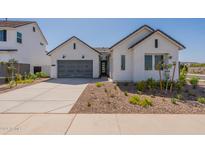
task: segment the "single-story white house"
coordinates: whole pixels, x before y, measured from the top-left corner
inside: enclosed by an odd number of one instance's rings
[[[109,48],[94,48],[89,45],[78,38],[74,36],[64,42],[52,50],[48,54],[51,58],[51,78],[73,78],[77,77],[94,78],[98,78],[101,76],[106,75],[110,77],[113,81],[132,81],[134,82],[151,78],[158,80],[159,78],[159,72],[156,66],[159,62],[164,59],[165,55],[169,54],[169,63],[176,62],[176,72],[174,78],[175,80],[178,79],[179,73],[178,74],[179,68],[178,64],[179,62],[179,51],[186,48],[182,44],[160,30],[156,30],[146,25],[144,25],[133,32]]]

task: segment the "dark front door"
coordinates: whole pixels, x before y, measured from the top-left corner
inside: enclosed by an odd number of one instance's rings
[[[58,78],[92,78],[93,76],[93,61],[91,60],[58,60],[57,64],[58,72]]]
[[[39,66],[34,66],[34,74],[38,72],[41,72],[41,67]]]
[[[106,76],[107,74],[107,61],[101,61],[101,76]]]

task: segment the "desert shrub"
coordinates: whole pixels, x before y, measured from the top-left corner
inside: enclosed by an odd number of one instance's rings
[[[193,88],[194,90],[197,86],[199,81],[199,78],[194,76],[195,77],[192,77],[189,81]]]
[[[117,90],[117,86],[115,84],[114,89]]]
[[[178,94],[174,97],[179,100],[183,100],[183,95],[182,94]]]
[[[134,96],[133,96],[129,98],[129,102],[132,104],[139,104],[140,100],[140,97],[136,95]]]
[[[155,80],[151,78],[150,78],[146,80],[146,86],[149,90],[154,89],[156,88],[157,84]]]
[[[26,84],[31,83],[35,80],[31,79],[26,79],[24,80],[15,81],[19,84]]]
[[[105,85],[101,82],[97,82],[96,85],[96,87],[101,87]]]
[[[14,80],[13,80],[9,81],[8,85],[9,83],[9,88],[11,88],[15,86],[17,86],[17,82]]]
[[[186,84],[186,80],[187,70],[185,66],[181,69],[178,82],[178,86],[181,88]]]
[[[37,77],[38,78],[47,78],[49,76],[44,72],[38,72],[35,74]]]
[[[29,79],[36,80],[38,77],[36,74],[30,73],[27,75],[27,79]]]
[[[106,93],[109,91],[105,88],[104,91]]]
[[[128,92],[126,90],[124,93],[125,96],[128,96]]]
[[[191,67],[205,67],[205,63],[194,63],[189,66]]]
[[[129,98],[129,103],[136,105],[142,106],[143,107],[152,106],[152,101],[146,98],[142,100],[141,100],[139,96],[136,95]]]
[[[22,75],[17,73],[16,75],[15,73],[15,81],[21,81],[22,79]]]
[[[203,104],[205,104],[205,97],[199,97],[198,96],[197,101]]]
[[[140,81],[136,83],[136,87],[137,91],[145,91],[146,87],[146,82],[144,81]]]
[[[176,98],[172,97],[171,100],[172,103],[176,105],[177,103],[175,102],[177,102]]]
[[[146,98],[140,101],[140,106],[144,107],[151,106],[152,106],[152,101]]]

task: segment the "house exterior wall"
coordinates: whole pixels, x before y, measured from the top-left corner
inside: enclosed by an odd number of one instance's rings
[[[175,62],[176,62],[176,67],[174,80],[178,79],[178,73],[179,69],[178,64],[179,54],[179,50],[177,46],[173,44],[165,38],[157,33],[155,34],[144,41],[131,51],[129,51],[133,53],[133,58],[132,62],[133,68],[133,72],[132,77],[133,81],[145,80],[149,78],[153,78],[154,79],[159,80],[159,71],[154,69],[154,55],[160,54],[164,54],[168,53],[171,57],[172,55],[172,59],[169,60],[170,63]],[[144,56],[147,54],[149,54],[153,55],[152,60],[152,70],[145,70],[145,60]],[[158,48],[155,48],[155,39],[158,39]],[[162,73],[162,76],[164,76],[164,70]],[[171,72],[172,74],[173,68],[173,67],[172,67]]]
[[[51,71],[51,77],[53,78],[57,78],[57,60],[93,60],[93,78],[98,78],[100,74],[99,75],[100,69],[99,54],[93,50],[88,47],[84,44],[76,39],[73,39],[58,48],[54,51],[53,52],[50,57],[51,57],[51,66],[52,64]],[[74,51],[73,47],[73,43],[77,44],[76,45],[76,49]],[[84,56],[84,59],[81,57]],[[65,58],[62,57],[65,56]]]
[[[111,62],[112,60],[111,68],[112,66],[111,71],[113,71],[109,73],[111,74],[113,80],[116,81],[132,81],[133,64],[132,59],[133,61],[132,55],[133,57],[133,52],[129,52],[128,49],[129,47],[135,43],[151,33],[152,32],[146,29],[142,29],[142,30],[138,32],[132,36],[125,40],[115,47],[114,48],[111,55]],[[121,55],[125,55],[125,70],[121,70]]]
[[[42,36],[40,30],[37,25],[34,22],[33,24],[29,24],[24,26],[22,26],[15,28],[1,28],[7,30],[7,41],[5,42],[0,42],[0,48],[3,49],[16,49],[19,51],[1,52],[0,53],[0,61],[7,61],[12,58],[16,59],[19,63],[31,64],[30,65],[31,69],[30,67],[31,72],[33,72],[33,67],[36,66],[41,66],[43,71],[50,75],[50,58],[46,53],[46,47],[47,43],[45,39]],[[16,38],[17,40],[17,32],[23,33],[22,34],[22,44],[18,43],[17,44]],[[35,27],[36,31],[37,32],[33,32],[33,27]],[[43,42],[43,45],[39,44]]]
[[[111,65],[112,67],[110,71],[111,77],[114,81],[132,81],[134,82],[151,78],[158,80],[159,78],[159,71],[154,69],[154,55],[159,54],[164,54],[168,53],[172,58],[169,63],[176,62],[176,66],[175,75],[174,79],[177,80],[179,76],[179,68],[178,64],[179,60],[179,48],[175,45],[162,36],[157,33],[153,35],[139,44],[138,46],[133,49],[127,49],[134,43],[135,43],[143,37],[148,35],[150,33],[147,31],[141,31],[142,34],[133,36],[137,38],[131,38],[126,41],[114,49],[111,55],[111,60],[112,58]],[[149,70],[145,70],[144,57],[147,53],[153,55],[153,60],[152,58],[153,65],[153,69],[148,71]],[[126,55],[125,70],[121,70],[121,55]],[[159,47],[155,49],[155,39],[158,39],[159,43]],[[164,70],[161,75],[164,76]],[[172,67],[171,72],[172,74],[173,68],[173,67]]]

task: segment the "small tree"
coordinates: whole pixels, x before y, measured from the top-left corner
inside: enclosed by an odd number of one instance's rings
[[[171,81],[170,90],[170,94],[172,91],[173,87],[173,83],[175,74],[176,66],[176,62],[174,60],[173,64],[174,68],[173,67],[173,72]]]
[[[14,59],[10,59],[7,64],[8,79],[10,87],[10,88],[15,84],[16,84],[15,80],[14,76],[15,78],[16,67],[15,66],[17,63],[18,62]]]

